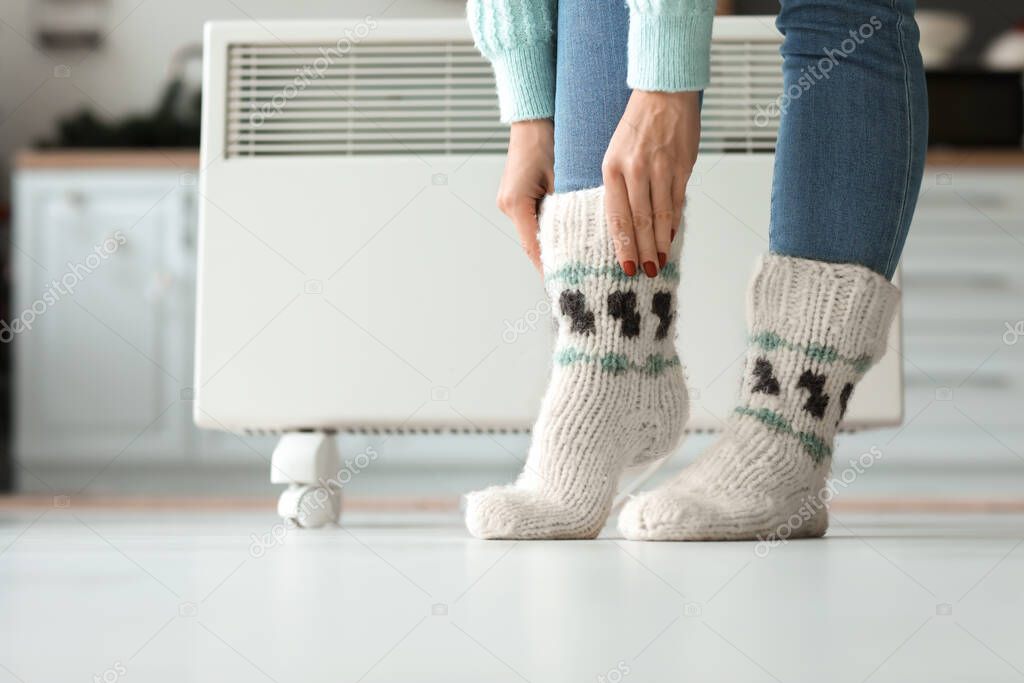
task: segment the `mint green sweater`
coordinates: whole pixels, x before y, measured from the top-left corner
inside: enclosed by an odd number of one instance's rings
[[[467,12],[476,45],[493,66],[497,83],[502,120],[508,122],[553,117],[554,111],[556,0],[468,0]],[[629,23],[627,85],[632,89],[673,92],[704,89],[709,82],[709,55],[715,0],[625,0],[629,7]]]

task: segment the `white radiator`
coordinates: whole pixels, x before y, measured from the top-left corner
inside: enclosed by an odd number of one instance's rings
[[[490,67],[475,51],[464,20],[216,22],[206,25],[204,81],[195,422],[205,428],[260,432],[357,430],[406,431],[525,430],[533,421],[551,362],[552,320],[540,280],[521,251],[512,225],[493,207],[508,134],[499,116]],[[704,98],[702,152],[690,183],[680,296],[680,347],[692,393],[691,429],[717,429],[733,407],[746,340],[744,294],[755,257],[766,250],[770,187],[777,120],[760,116],[781,92],[779,36],[767,17],[716,18],[712,52],[712,83]],[[901,418],[900,324],[896,320],[888,353],[859,386],[844,422],[847,428],[896,424]]]

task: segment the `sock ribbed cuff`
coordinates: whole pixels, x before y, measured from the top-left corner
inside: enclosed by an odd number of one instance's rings
[[[750,285],[747,313],[752,342],[770,348],[781,345],[828,362],[841,361],[853,365],[860,375],[881,357],[886,347],[890,325],[899,302],[900,290],[882,276],[863,266],[848,264],[837,264],[767,253],[761,260]]]
[[[539,216],[539,235],[542,261],[546,278],[567,266],[578,265],[597,269],[618,267],[613,245],[605,226],[604,193],[603,187],[549,195],[543,201]]]
[[[613,243],[608,231],[605,218],[605,188],[600,187],[549,195],[543,201],[539,216],[541,255],[546,279],[574,277],[573,268],[579,270],[578,275],[586,272],[605,273],[613,277],[630,278],[624,274],[618,264]],[[678,281],[679,274],[678,263],[683,243],[682,224],[679,231],[672,243],[666,268],[660,270],[658,277]],[[639,273],[634,278],[646,277]]]

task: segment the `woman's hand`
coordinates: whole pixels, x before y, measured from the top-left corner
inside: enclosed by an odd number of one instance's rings
[[[605,155],[602,167],[605,188],[606,216],[619,263],[628,276],[635,275],[638,261],[649,278],[654,277],[667,260],[670,245],[681,219],[686,186],[697,156],[700,130],[699,94],[695,92],[667,93],[663,92],[633,91]]]
[[[511,125],[508,154],[497,198],[497,207],[513,221],[524,250],[538,271],[542,272],[538,234],[538,210],[540,200],[552,191],[554,178],[553,169],[553,122],[547,119],[516,122]]]

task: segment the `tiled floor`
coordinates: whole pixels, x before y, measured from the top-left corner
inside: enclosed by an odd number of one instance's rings
[[[348,513],[345,527],[314,531],[287,530],[269,512],[236,510],[143,511],[71,507],[4,509],[0,518],[0,681],[26,681],[319,681],[638,681],[1014,681],[1024,679],[1024,515],[931,515],[839,513],[828,538],[768,548],[751,543],[643,544],[618,540],[610,528],[598,542],[480,542],[468,538],[456,513],[391,514],[363,512]]]

